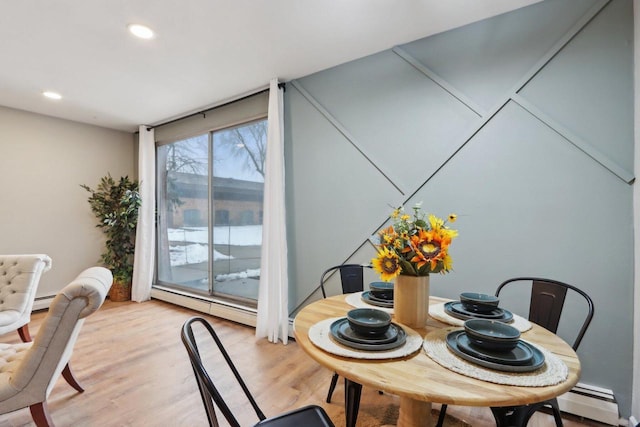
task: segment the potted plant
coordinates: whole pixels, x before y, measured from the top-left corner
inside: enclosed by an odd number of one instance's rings
[[[105,251],[101,256],[101,260],[112,272],[114,281],[109,293],[110,299],[114,301],[125,301],[131,299],[131,285],[133,270],[133,259],[135,248],[135,240],[138,212],[141,202],[139,191],[139,184],[137,180],[130,180],[128,176],[121,177],[118,182],[109,175],[102,177],[95,190],[86,185],[80,186],[92,194],[88,199],[91,209],[98,219],[97,227],[102,229],[107,238]]]

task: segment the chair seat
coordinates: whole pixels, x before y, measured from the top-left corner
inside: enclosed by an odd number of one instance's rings
[[[7,378],[11,378],[17,371],[23,359],[32,345],[31,341],[30,343],[8,344],[4,343],[0,343],[0,379]],[[20,392],[20,390],[16,390],[9,381],[0,380],[0,403]]]
[[[321,407],[313,405],[309,405],[292,411],[287,412],[277,416],[260,421],[260,422],[254,426],[285,427],[331,427],[334,425],[329,421],[329,417]]]
[[[16,328],[12,324],[19,320],[21,316],[21,312],[17,310],[12,310],[8,310],[0,311],[0,334],[4,334],[3,328],[10,327],[5,332],[13,332]]]

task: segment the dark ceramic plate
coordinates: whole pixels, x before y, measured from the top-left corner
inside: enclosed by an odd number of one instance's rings
[[[344,338],[340,335],[339,331],[340,325],[347,321],[346,317],[342,319],[339,319],[332,323],[330,327],[330,332],[333,339],[337,342],[347,347],[360,350],[377,351],[389,350],[397,348],[403,345],[406,341],[406,333],[399,325],[391,324],[390,329],[393,328],[397,331],[397,337],[395,340],[388,343],[376,344],[354,342]]]
[[[523,342],[532,352],[532,357],[530,361],[522,365],[511,365],[500,363],[494,363],[466,353],[459,348],[458,343],[458,335],[466,333],[462,330],[457,330],[447,334],[446,339],[447,347],[455,354],[463,359],[475,364],[481,366],[499,371],[508,372],[529,372],[537,370],[544,365],[545,361],[544,354],[535,347]]]
[[[369,298],[374,301],[388,303],[393,303],[393,298],[388,299],[382,298],[379,297],[375,295],[370,291],[368,291],[369,293],[368,298]]]
[[[451,316],[462,320],[466,320],[480,318],[495,320],[507,323],[511,322],[513,319],[513,315],[510,311],[500,308],[495,309],[490,313],[476,313],[465,310],[461,303],[457,301],[446,302],[444,306],[444,311]]]
[[[351,327],[348,322],[341,322],[337,327],[337,334],[342,338],[354,342],[364,344],[386,344],[397,340],[398,336],[398,329],[395,325],[391,324],[388,329],[383,335],[377,336],[369,336],[356,333]]]
[[[533,354],[532,347],[521,341],[519,341],[516,347],[512,350],[505,352],[494,352],[474,345],[470,341],[466,333],[457,335],[457,345],[459,350],[469,355],[489,362],[510,365],[524,365],[530,362],[533,358]]]
[[[393,301],[387,301],[379,299],[373,299],[369,291],[364,291],[361,296],[361,299],[367,303],[376,306],[388,308],[393,308]]]

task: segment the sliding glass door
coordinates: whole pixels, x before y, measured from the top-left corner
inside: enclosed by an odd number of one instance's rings
[[[157,284],[198,294],[234,299],[254,306],[258,295],[262,233],[264,170],[267,120],[258,120],[161,145],[157,149],[158,179],[158,211]]]

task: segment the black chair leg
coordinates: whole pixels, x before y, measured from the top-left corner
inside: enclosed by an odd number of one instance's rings
[[[357,419],[358,414],[361,395],[362,385],[358,383],[352,381],[345,378],[345,407],[346,423],[346,427],[355,427]]]
[[[555,419],[556,427],[563,427],[563,423],[562,418],[557,399],[555,398],[547,402],[551,405],[554,418]]]
[[[439,416],[437,422],[436,427],[442,427],[444,422],[445,417],[447,408],[447,406],[446,404],[442,404],[440,409]]]
[[[563,427],[563,424],[557,400],[556,398],[551,400],[534,404],[514,407],[492,407],[491,410],[495,418],[497,427],[505,427],[510,426],[521,427],[525,427],[535,412],[544,406],[549,405],[551,406],[556,426],[559,427]]]
[[[326,400],[327,404],[331,402],[332,395],[336,387],[339,375],[335,372],[332,377],[329,389]]]
[[[503,407],[490,407],[493,414],[494,418],[496,422],[496,427],[507,427],[511,425],[516,425],[514,424],[510,424],[511,416],[513,412],[513,408]]]

